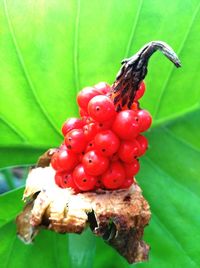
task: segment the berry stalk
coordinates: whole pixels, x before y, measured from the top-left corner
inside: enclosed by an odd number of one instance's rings
[[[180,59],[179,61],[178,57],[171,47],[164,42],[160,41],[153,41],[148,43],[137,52],[136,54],[129,58],[122,60],[122,66],[119,71],[116,78],[115,82],[113,84],[109,93],[110,96],[113,100],[117,112],[121,111],[125,105],[128,109],[131,109],[137,91],[142,81],[145,77],[147,73],[147,68],[150,57],[158,50],[162,52],[177,68],[181,66]]]

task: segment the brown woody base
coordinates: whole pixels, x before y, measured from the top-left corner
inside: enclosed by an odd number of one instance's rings
[[[142,195],[140,187],[136,184],[133,185],[128,189],[112,191],[100,190],[93,192],[80,193],[75,195],[71,189],[62,189],[57,186],[54,181],[54,177],[55,171],[50,167],[39,167],[30,171],[27,181],[24,196],[26,203],[24,210],[18,215],[16,220],[17,224],[17,231],[20,238],[26,243],[31,243],[35,236],[41,228],[46,228],[61,233],[81,233],[89,226],[95,235],[101,236],[108,244],[114,248],[130,263],[139,262],[147,260],[148,256],[149,247],[142,239],[144,228],[148,223],[151,215],[148,204]]]

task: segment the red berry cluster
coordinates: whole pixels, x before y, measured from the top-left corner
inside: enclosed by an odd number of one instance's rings
[[[55,181],[58,186],[62,188],[72,187],[76,193],[81,192],[94,190],[99,188],[112,190],[126,188],[130,187],[134,182],[134,176],[138,173],[140,166],[138,158],[144,154],[148,146],[148,142],[146,138],[139,133],[146,131],[150,127],[152,120],[151,116],[148,111],[140,109],[138,100],[142,97],[145,91],[145,85],[142,81],[136,93],[132,107],[128,110],[125,106],[122,111],[116,113],[112,98],[109,94],[111,87],[107,84],[102,82],[93,87],[87,87],[78,93],[77,100],[79,107],[81,118],[70,118],[62,125],[62,132],[64,136],[64,142],[53,156],[51,162],[52,167],[56,170]]]

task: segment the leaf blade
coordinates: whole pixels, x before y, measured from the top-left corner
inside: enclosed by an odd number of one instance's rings
[[[153,57],[149,65],[149,75],[146,80],[147,90],[141,106],[155,114],[153,129],[147,133],[151,146],[147,155],[141,162],[142,167],[138,179],[151,206],[153,215],[151,223],[145,233],[145,238],[152,247],[149,263],[135,265],[143,267],[167,267],[196,267],[200,265],[198,240],[199,236],[199,174],[200,144],[199,123],[199,91],[200,79],[198,74],[199,62],[197,55],[199,51],[199,0],[171,1],[166,5],[161,1],[153,4],[149,1],[135,1],[127,0],[123,4],[119,1],[43,1],[7,1],[0,3],[0,19],[3,31],[0,43],[0,63],[2,70],[0,76],[1,97],[0,102],[1,111],[0,132],[1,136],[0,143],[0,167],[35,163],[38,157],[48,148],[58,146],[62,140],[58,130],[65,119],[71,116],[77,116],[76,94],[80,87],[92,85],[102,80],[112,83],[119,68],[121,59],[132,54],[151,38],[155,40],[160,39],[169,43],[180,56],[183,66],[179,71],[158,54]],[[15,237],[14,224],[9,223],[16,215],[21,207],[20,202],[22,191],[9,193],[6,198],[0,197],[1,234],[5,233],[1,253],[8,267],[20,267],[20,263],[29,263],[32,268],[46,259],[43,267],[64,266],[68,260],[66,239],[44,232],[36,241],[34,249],[23,246]],[[116,267],[130,267],[127,263],[115,252],[97,239],[97,255],[94,261],[94,267],[113,266],[112,260],[116,258]],[[52,247],[48,253],[45,246],[50,243]],[[26,258],[29,253],[32,263]],[[13,201],[18,200],[17,205],[13,206]],[[63,258],[58,257],[60,251]]]

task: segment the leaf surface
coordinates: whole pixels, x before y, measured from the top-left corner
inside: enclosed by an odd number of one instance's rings
[[[0,95],[0,167],[35,163],[39,155],[48,148],[58,146],[62,140],[60,128],[66,118],[77,115],[76,94],[82,87],[105,81],[112,83],[120,66],[120,61],[125,57],[130,56],[146,43],[152,40],[162,40],[170,44],[181,58],[182,68],[178,70],[159,53],[155,54],[150,61],[148,76],[146,80],[147,91],[141,102],[142,106],[153,114],[153,129],[147,133],[150,146],[148,153],[141,160],[141,170],[137,178],[152,208],[152,220],[145,232],[145,239],[151,245],[150,260],[146,263],[136,265],[133,267],[200,267],[199,249],[200,209],[199,205],[200,191],[200,130],[200,97],[199,54],[200,40],[199,35],[200,13],[200,4],[198,0],[174,1],[154,1],[150,0],[104,1],[90,0],[64,1],[11,1],[5,0],[0,3],[1,36],[0,43]],[[38,267],[38,263],[45,267],[65,267],[71,256],[67,251],[67,237],[44,231],[36,240],[33,246],[25,246],[15,237],[15,228],[12,221],[22,206],[21,200],[22,190],[20,189],[0,197],[0,234],[1,238],[0,255],[0,267],[19,267],[23,263],[31,267]],[[97,239],[97,246],[94,267],[130,267],[127,263],[115,252],[104,244],[101,240]]]

